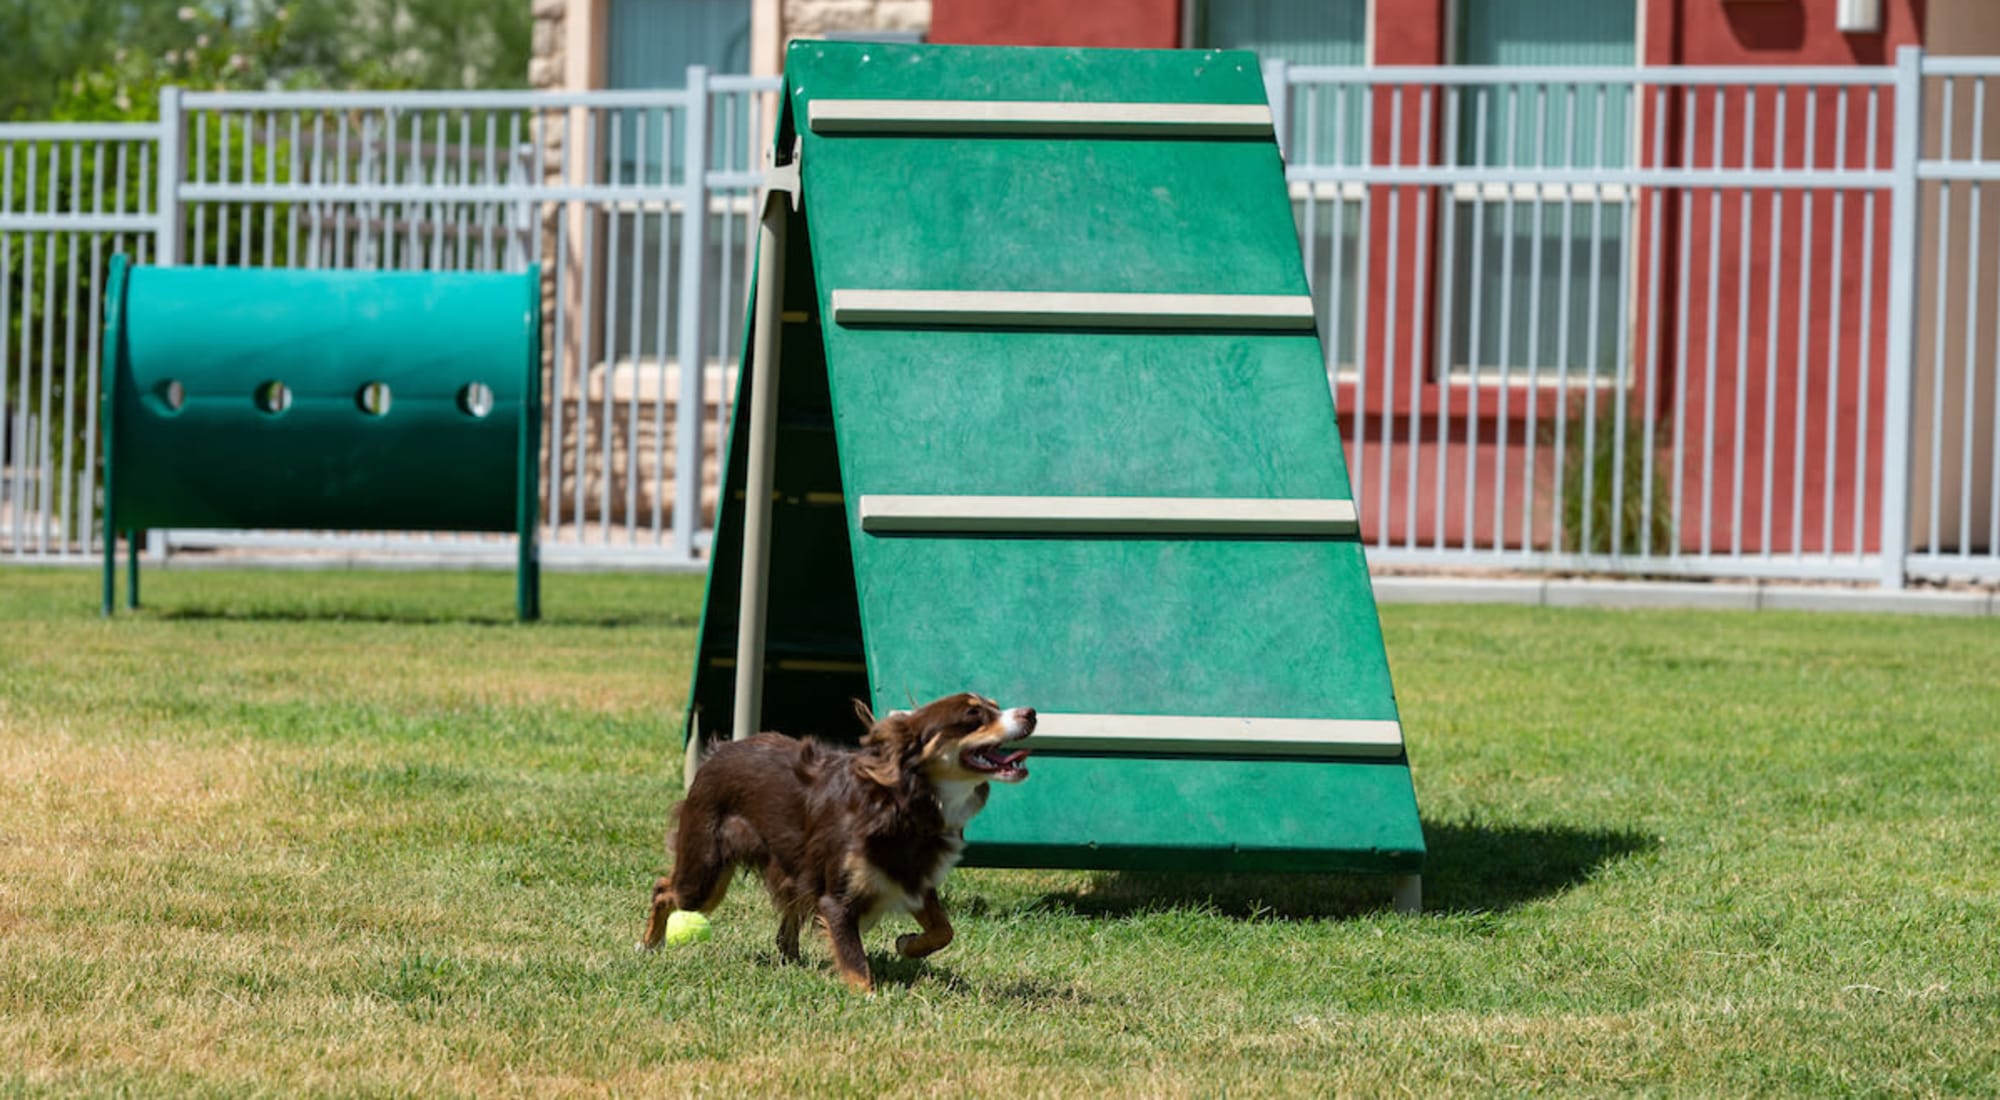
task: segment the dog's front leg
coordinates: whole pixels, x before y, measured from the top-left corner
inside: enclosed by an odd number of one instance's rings
[[[914,959],[925,957],[949,945],[954,936],[954,931],[935,889],[926,892],[921,909],[915,915],[922,933],[900,935],[896,942],[898,952],[905,957]]]
[[[860,992],[873,994],[872,976],[861,939],[858,913],[833,896],[822,896],[819,902],[819,911],[827,931],[837,968],[849,986]]]

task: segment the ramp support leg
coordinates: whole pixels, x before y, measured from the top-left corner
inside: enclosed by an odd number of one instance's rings
[[[760,235],[751,362],[751,391],[748,411],[748,458],[745,488],[745,518],[732,739],[742,740],[759,730],[766,631],[766,609],[780,361],[787,221],[798,200],[798,174],[796,161],[767,169],[760,213]]]
[[[1393,906],[1397,913],[1407,915],[1417,915],[1421,913],[1422,905],[1422,877],[1419,873],[1399,876],[1395,879]]]
[[[127,598],[126,605],[129,610],[139,608],[140,548],[139,531],[127,531],[128,560],[127,581]]]

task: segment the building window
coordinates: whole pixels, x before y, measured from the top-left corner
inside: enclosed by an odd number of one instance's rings
[[[1191,0],[1187,41],[1199,47],[1253,50],[1266,64],[1275,61],[1291,66],[1361,66],[1367,63],[1368,0]],[[1321,330],[1335,364],[1353,363],[1362,189],[1354,186],[1300,184],[1292,185],[1294,212]],[[1288,95],[1291,101],[1277,104],[1284,128],[1281,140],[1289,162],[1299,164],[1362,164],[1364,92],[1358,87],[1316,85],[1271,87],[1272,96]]]
[[[1611,378],[1616,372],[1628,262],[1629,193],[1623,186],[1602,184],[1538,186],[1458,184],[1443,205],[1440,240],[1447,244],[1439,279],[1449,297],[1438,310],[1450,372],[1524,379],[1522,372],[1537,371],[1552,381],[1566,367],[1572,376]],[[1496,84],[1466,85],[1449,102],[1445,141],[1458,165],[1501,168],[1624,168],[1632,163],[1633,103],[1629,85]],[[1636,62],[1637,6],[1632,0],[1458,0],[1453,9],[1455,60],[1460,64],[1490,66],[1629,66]]]
[[[748,74],[752,0],[609,0],[605,82],[610,89],[676,89],[686,87],[688,67],[701,64],[713,74]],[[613,363],[671,359],[683,321],[675,299],[662,285],[667,270],[678,262],[663,262],[662,248],[672,248],[686,225],[687,211],[672,211],[673,233],[667,235],[667,217],[630,211],[612,215],[603,263],[621,268],[614,274],[606,267],[609,322],[605,355]],[[616,182],[678,184],[686,179],[685,122],[678,111],[614,109],[600,113],[604,123],[596,137],[603,178]],[[716,194],[709,201],[705,271],[721,271],[726,260],[741,265],[748,237],[748,199]],[[750,149],[748,102],[741,95],[716,99],[709,116],[711,155],[757,164],[757,152]],[[706,280],[702,289],[702,319],[709,328],[727,331],[741,311],[740,292],[733,292],[725,311],[723,280]]]

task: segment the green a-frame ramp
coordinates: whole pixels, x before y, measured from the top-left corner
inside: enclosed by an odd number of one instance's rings
[[[967,830],[969,866],[1372,872],[1398,875],[1397,906],[1416,908],[1425,845],[1278,149],[1255,56],[1241,52],[1019,49],[806,42],[791,47],[763,219],[756,288],[689,709],[689,759],[707,742],[764,728],[851,742],[859,733],[848,699],[864,698],[879,712],[965,689],[1040,711],[1031,779],[998,792]]]

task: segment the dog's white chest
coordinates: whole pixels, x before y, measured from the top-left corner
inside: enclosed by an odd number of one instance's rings
[[[944,781],[936,784],[936,796],[942,812],[946,829],[955,832],[961,832],[969,821],[984,807],[988,792],[986,783],[982,781]]]

